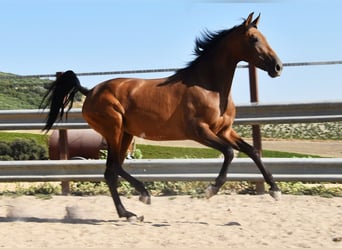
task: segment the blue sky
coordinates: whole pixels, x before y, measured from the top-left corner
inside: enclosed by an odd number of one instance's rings
[[[77,72],[87,72],[165,68],[180,68],[193,59],[194,40],[206,29],[212,31],[230,28],[241,23],[243,18],[247,17],[250,12],[261,13],[259,28],[284,63],[299,62],[342,60],[342,38],[340,13],[342,9],[342,0],[324,0],[278,0],[250,1],[218,0],[214,1],[202,0],[125,0],[31,0],[27,1],[15,0],[0,0],[1,13],[0,18],[1,43],[0,50],[0,71],[24,75],[29,74],[48,74],[71,69]],[[341,73],[342,65],[329,66],[285,67],[281,78],[272,79],[263,71],[258,70],[259,88],[259,98],[261,103],[278,102],[326,101],[342,100],[341,81]],[[249,103],[248,71],[244,69],[237,69],[233,84],[233,96],[237,104]],[[86,86],[91,87],[103,80],[118,77],[116,74],[100,77],[81,77],[81,82]],[[130,77],[152,78],[168,76],[170,73],[124,75]]]

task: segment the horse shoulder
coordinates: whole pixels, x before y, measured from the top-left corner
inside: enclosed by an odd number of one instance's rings
[[[201,122],[207,123],[210,129],[216,134],[222,131],[227,131],[231,129],[235,118],[235,106],[232,99],[230,95],[228,97],[227,103],[225,108],[222,112],[221,102],[222,102],[221,98],[217,92],[206,91],[202,93],[203,97],[204,98],[197,100],[202,103],[197,107],[197,112],[202,113],[195,116],[197,117],[201,117]]]

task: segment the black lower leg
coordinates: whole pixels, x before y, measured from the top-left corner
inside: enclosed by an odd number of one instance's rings
[[[120,167],[118,167],[117,171],[118,175],[127,180],[141,195],[139,200],[147,204],[150,204],[151,202],[150,196],[143,183],[138,180],[132,176],[128,173],[121,167],[125,159],[126,154],[128,148],[131,143],[133,137],[132,135],[125,132],[124,131],[121,144],[120,161]]]
[[[149,192],[146,189],[143,183],[138,180],[125,171],[121,168],[120,169],[118,174],[123,178],[129,182],[141,195],[139,199],[141,201],[146,204],[151,204],[151,200]]]
[[[270,190],[273,191],[279,191],[279,189],[277,185],[274,180],[273,176],[269,170],[265,168],[264,164],[262,162],[259,154],[254,147],[245,142],[245,141],[241,139],[236,142],[237,146],[237,150],[238,150],[248,155],[255,163],[259,169],[263,176],[265,180],[270,186]]]
[[[215,186],[219,187],[219,188],[225,183],[227,178],[226,177],[228,169],[229,164],[230,164],[233,159],[234,155],[233,149],[231,148],[227,148],[226,152],[224,156],[224,161],[218,176],[215,181]]]
[[[116,171],[111,171],[111,170],[107,168],[105,174],[105,179],[108,186],[110,190],[111,194],[113,200],[119,217],[125,217],[128,219],[132,217],[136,217],[137,216],[133,213],[126,210],[123,205],[117,191],[117,183],[118,177],[117,173],[114,172]]]
[[[206,193],[207,198],[209,198],[217,193],[222,186],[223,186],[226,181],[227,177],[226,177],[228,169],[228,167],[232,160],[234,156],[234,153],[232,148],[228,147],[225,152],[224,155],[224,161],[218,176],[215,180],[215,184],[212,184],[207,188]]]

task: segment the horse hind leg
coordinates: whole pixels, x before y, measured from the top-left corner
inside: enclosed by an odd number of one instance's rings
[[[125,209],[125,208],[122,203],[117,190],[118,180],[118,173],[117,169],[118,163],[113,155],[112,151],[108,147],[108,154],[107,158],[106,169],[104,175],[105,179],[110,191],[113,200],[119,217],[126,217],[129,222],[133,218],[138,218],[135,214]]]
[[[119,175],[130,183],[140,194],[139,200],[144,203],[147,204],[151,204],[151,198],[149,193],[146,189],[143,183],[138,180],[126,172],[122,167],[120,167],[119,171]],[[121,145],[120,160],[121,166],[122,166],[126,156],[127,150],[129,147],[132,141],[133,137],[132,135],[124,132],[122,139]]]
[[[113,133],[111,139],[107,137],[106,139],[108,144],[108,152],[106,169],[105,174],[105,178],[106,182],[109,187],[119,217],[126,217],[128,221],[134,222],[135,221],[143,221],[144,217],[142,216],[139,217],[135,214],[125,209],[121,201],[117,190],[118,180],[118,176],[120,176],[126,180],[138,190],[142,194],[140,200],[148,204],[150,203],[150,197],[148,192],[142,183],[133,177],[122,168],[123,163],[127,149],[132,139],[132,136],[121,131],[121,129],[114,130],[119,134]]]
[[[138,217],[133,213],[125,209],[122,203],[117,190],[118,180],[119,175],[126,179],[132,183],[131,176],[122,169],[122,164],[124,160],[125,152],[133,137],[123,132],[123,119],[121,114],[114,109],[104,109],[105,112],[100,113],[96,112],[85,111],[84,116],[91,127],[102,135],[106,140],[108,147],[108,152],[106,165],[106,169],[104,175],[105,180],[108,186],[115,206],[119,217],[126,217],[128,221],[142,220],[144,217]],[[139,185],[140,190],[144,189]]]

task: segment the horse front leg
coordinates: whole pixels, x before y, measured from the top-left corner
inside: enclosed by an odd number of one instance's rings
[[[234,157],[234,153],[232,148],[228,141],[223,138],[221,138],[211,131],[207,125],[203,125],[198,127],[197,134],[198,137],[194,139],[204,145],[215,149],[221,152],[224,156],[224,160],[218,176],[215,180],[215,184],[210,184],[205,191],[205,195],[208,199],[217,194],[219,190],[223,185],[226,181],[226,177],[228,169],[229,164],[230,164]]]
[[[215,180],[215,184],[210,184],[205,191],[205,195],[208,199],[217,194],[219,190],[224,184],[226,182],[227,176],[228,167],[232,160],[233,160],[234,154],[233,149],[230,147],[226,147],[224,155],[224,161],[222,165],[221,169],[218,176]]]
[[[270,187],[269,193],[274,199],[279,200],[281,196],[281,192],[276,183],[270,171],[264,166],[258,153],[254,147],[250,145],[242,139],[238,138],[236,141],[236,144],[237,148],[236,149],[248,155],[255,163],[259,169],[263,176],[265,181]]]

